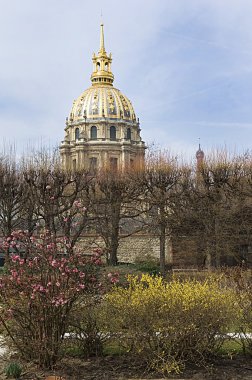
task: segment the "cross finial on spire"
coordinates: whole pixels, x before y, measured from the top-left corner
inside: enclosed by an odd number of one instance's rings
[[[199,142],[199,150],[201,150],[200,139],[200,137],[198,138]]]

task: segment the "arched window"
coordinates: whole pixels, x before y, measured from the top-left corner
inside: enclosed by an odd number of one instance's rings
[[[126,138],[127,140],[131,140],[131,130],[129,127],[127,130]]]
[[[108,71],[108,62],[105,62],[105,71]]]
[[[97,64],[96,71],[100,71],[100,63],[98,61]]]
[[[80,132],[79,128],[76,128],[75,131],[75,140],[79,140],[80,136]]]
[[[97,139],[97,128],[96,126],[92,126],[90,130],[90,139],[93,140]]]
[[[116,138],[116,128],[113,126],[111,126],[110,129],[110,140],[114,140],[115,142]]]

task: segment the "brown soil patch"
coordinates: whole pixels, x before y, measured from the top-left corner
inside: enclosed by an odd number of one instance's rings
[[[163,378],[160,374],[154,373],[147,373],[141,366],[133,364],[129,357],[109,357],[86,359],[81,359],[65,358],[58,364],[54,371],[42,371],[38,369],[33,365],[25,365],[24,375],[20,378],[23,380],[45,380],[47,376],[52,375],[62,376],[66,380],[118,380],[151,379],[155,380]],[[213,366],[206,368],[188,368],[183,374],[166,377],[166,379],[187,380],[252,380],[252,359],[239,358],[219,360]],[[6,379],[3,370],[6,365],[11,359],[3,355],[0,359],[0,380]]]

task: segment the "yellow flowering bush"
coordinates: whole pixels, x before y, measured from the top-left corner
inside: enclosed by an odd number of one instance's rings
[[[216,349],[222,340],[223,334],[227,332],[234,316],[234,308],[235,296],[231,289],[221,288],[217,280],[201,282],[191,281],[182,282],[174,280],[168,283],[164,282],[161,277],[153,277],[145,273],[140,279],[132,276],[128,276],[128,288],[122,288],[116,287],[107,295],[105,300],[110,331],[117,334],[122,344],[137,357],[145,361],[148,367],[157,369],[164,373],[181,371],[188,361],[201,365]]]

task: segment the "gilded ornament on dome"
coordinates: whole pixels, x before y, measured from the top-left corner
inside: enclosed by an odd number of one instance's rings
[[[81,101],[78,106],[76,114],[78,115],[76,116],[81,116],[82,112],[83,102]]]
[[[126,100],[123,95],[120,95],[120,96],[122,103],[124,111],[124,115],[127,117],[131,116],[130,115],[128,104]]]
[[[92,114],[98,114],[98,95],[96,90],[93,97],[92,106]]]
[[[112,95],[112,93],[109,89],[109,91],[107,91],[109,107],[109,113],[112,114],[114,113],[115,109],[115,103],[114,99]]]
[[[92,110],[94,110],[98,108],[98,102],[94,101],[93,100],[92,106]]]

